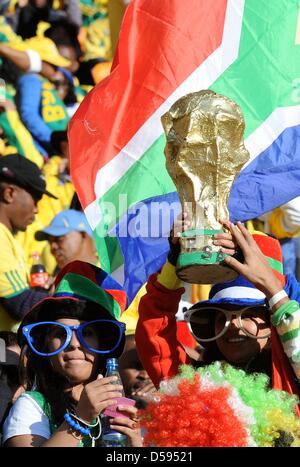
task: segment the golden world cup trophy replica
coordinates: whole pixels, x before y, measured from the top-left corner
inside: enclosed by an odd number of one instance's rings
[[[213,245],[213,236],[218,233],[223,232],[219,219],[229,219],[227,204],[230,190],[235,179],[243,166],[249,159],[249,154],[244,145],[243,138],[245,125],[242,113],[238,105],[226,97],[209,90],[204,90],[189,94],[176,101],[168,112],[162,116],[162,122],[166,135],[167,142],[165,147],[166,167],[176,187],[184,211],[188,213],[191,223],[191,228],[180,235],[181,252],[177,262],[176,271],[179,278],[186,282],[210,284],[233,280],[238,274],[223,262],[225,255],[219,247]]]

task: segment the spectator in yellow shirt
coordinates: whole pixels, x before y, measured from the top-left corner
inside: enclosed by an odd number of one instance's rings
[[[53,197],[51,193],[46,190],[46,184],[40,170],[34,163],[19,155],[15,154],[0,158],[0,242],[1,246],[0,253],[0,330],[16,331],[20,321],[33,305],[47,295],[47,292],[39,292],[29,289],[28,276],[28,271],[25,261],[23,250],[14,237],[17,231],[24,231],[34,220],[37,209],[37,202],[44,194]]]
[[[47,197],[43,197],[38,204],[38,212],[35,222],[24,232],[19,232],[17,238],[24,250],[27,264],[31,266],[31,257],[33,250],[40,253],[45,267],[48,273],[52,276],[56,265],[55,258],[51,255],[48,242],[37,242],[35,239],[35,234],[37,230],[41,230],[50,224],[53,218],[60,212],[69,208],[74,194],[74,188],[69,175],[69,168],[67,132],[54,132],[52,136],[51,143],[56,151],[60,155],[51,157],[49,161],[44,166],[42,170],[46,180],[47,190],[54,194],[57,199]]]

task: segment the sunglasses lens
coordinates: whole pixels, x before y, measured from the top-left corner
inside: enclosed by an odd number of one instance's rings
[[[34,348],[37,352],[43,353],[47,353],[58,352],[62,348],[66,341],[67,337],[67,332],[65,328],[61,325],[57,324],[49,324],[39,323],[31,329],[30,333],[31,343]]]
[[[109,351],[114,348],[117,344],[121,336],[121,332],[117,324],[112,321],[108,322],[99,321],[92,323],[88,323],[82,327],[82,338],[85,346],[93,350],[100,351]]]
[[[214,324],[216,313],[215,315],[215,310],[207,309],[199,309],[192,314],[190,318],[190,324],[193,334],[200,340],[204,340],[211,339],[215,338],[215,329]]]
[[[270,329],[269,318],[265,307],[258,308],[250,308],[244,311],[241,315],[241,320],[243,328],[247,334],[254,337],[259,336],[259,338],[265,338],[269,337],[270,333]]]

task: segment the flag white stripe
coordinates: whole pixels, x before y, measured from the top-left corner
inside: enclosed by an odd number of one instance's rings
[[[285,128],[293,127],[300,124],[300,105],[294,106],[276,108],[272,113],[245,141],[245,145],[250,153],[250,158],[244,166],[243,169],[247,166],[260,154],[266,149],[278,138]]]

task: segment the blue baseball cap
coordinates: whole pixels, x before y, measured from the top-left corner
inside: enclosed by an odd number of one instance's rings
[[[88,223],[86,218],[83,212],[71,209],[62,211],[55,216],[49,226],[42,230],[36,232],[35,237],[36,240],[41,241],[47,240],[49,236],[59,237],[67,234],[74,231],[83,232],[87,233],[88,235],[92,237],[92,230]]]

